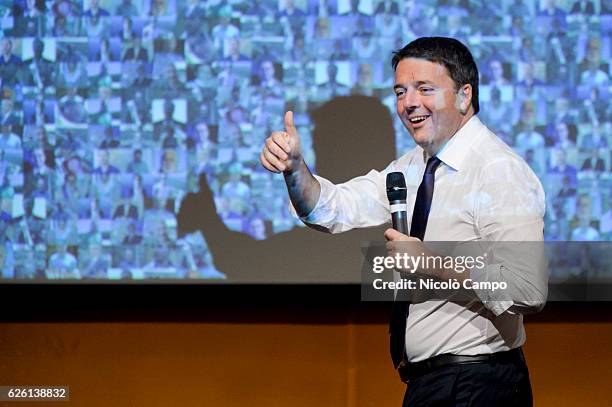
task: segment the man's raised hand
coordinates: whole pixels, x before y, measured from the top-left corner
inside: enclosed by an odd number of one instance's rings
[[[300,142],[300,138],[295,126],[293,118],[293,112],[287,111],[284,118],[285,131],[274,131],[266,140],[263,149],[260,155],[260,160],[262,164],[267,170],[277,173],[283,172],[290,173],[294,171],[303,161]]]

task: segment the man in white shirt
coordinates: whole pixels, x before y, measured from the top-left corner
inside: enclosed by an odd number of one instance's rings
[[[60,245],[57,252],[53,253],[50,257],[49,262],[49,268],[46,273],[46,277],[49,279],[79,279],[81,278],[77,263],[76,257],[68,251],[66,245]]]
[[[285,132],[272,132],[266,142],[260,157],[263,166],[272,172],[283,173],[294,209],[307,225],[332,233],[387,223],[390,217],[390,209],[385,190],[386,173],[402,171],[406,177],[408,213],[414,213],[410,223],[415,223],[417,211],[412,211],[420,198],[419,184],[425,184],[426,161],[429,178],[436,184],[427,204],[430,208],[425,217],[425,229],[420,233],[421,239],[404,235],[389,228],[384,235],[392,248],[396,242],[445,241],[543,241],[544,194],[540,182],[522,159],[478,120],[478,71],[470,51],[456,39],[435,37],[417,39],[395,53],[392,62],[395,72],[395,90],[398,116],[416,143],[416,147],[381,171],[372,170],[368,174],[337,185],[312,174],[304,162],[292,112],[285,114]],[[546,297],[546,280],[512,256],[506,256],[497,264],[486,268],[484,277],[472,269],[460,277],[504,281],[527,294],[531,301],[522,301],[518,298],[496,298],[491,295],[475,294],[467,305],[449,301],[428,301],[410,304],[406,317],[402,344],[405,355],[398,369],[403,381],[410,381],[404,400],[404,406],[447,405],[493,406],[502,405],[531,406],[532,399],[528,373],[520,347],[525,341],[522,314],[540,311]],[[458,276],[452,269],[418,271],[443,280]]]

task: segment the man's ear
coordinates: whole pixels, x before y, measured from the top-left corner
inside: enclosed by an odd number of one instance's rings
[[[459,104],[459,109],[461,113],[465,115],[468,111],[471,104],[472,92],[472,88],[470,84],[466,84],[461,87],[458,92]]]

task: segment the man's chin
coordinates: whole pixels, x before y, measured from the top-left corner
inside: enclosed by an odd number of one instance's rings
[[[434,142],[434,141],[429,133],[428,135],[425,131],[420,131],[417,129],[410,133],[415,143],[424,149],[425,149],[429,148],[433,146]]]

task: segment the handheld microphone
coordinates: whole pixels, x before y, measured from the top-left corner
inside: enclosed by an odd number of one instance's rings
[[[399,232],[409,236],[409,231],[407,225],[407,206],[406,204],[407,190],[404,176],[402,172],[392,172],[387,174],[386,181],[386,190],[391,209],[391,213],[393,228]]]

